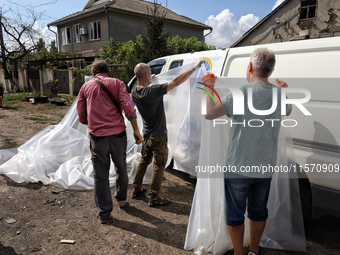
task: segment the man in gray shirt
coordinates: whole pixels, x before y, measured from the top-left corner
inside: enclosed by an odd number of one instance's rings
[[[137,80],[137,85],[131,90],[132,98],[138,109],[143,119],[143,133],[142,156],[138,165],[133,183],[133,188],[132,199],[135,199],[147,191],[142,187],[142,183],[147,167],[151,162],[154,156],[153,172],[151,182],[149,196],[150,194],[149,207],[165,205],[170,203],[170,198],[163,198],[158,196],[163,178],[165,165],[168,159],[167,136],[166,120],[164,110],[163,95],[186,81],[205,61],[204,59],[199,59],[192,68],[177,76],[171,81],[165,84],[149,86],[151,83],[151,69],[147,64],[141,63],[137,64],[134,70]]]
[[[269,83],[268,79],[274,70],[275,62],[275,56],[273,52],[265,48],[256,49],[251,55],[249,64],[246,73],[249,84],[238,86],[244,96],[244,115],[233,115],[233,96],[231,92],[222,98],[222,103],[215,106],[213,100],[207,95],[207,110],[206,119],[215,119],[226,114],[236,124],[231,127],[230,134],[230,140],[227,158],[226,165],[236,169],[235,173],[228,173],[225,182],[226,208],[227,210],[227,223],[234,249],[234,255],[243,255],[244,215],[247,208],[250,225],[250,251],[247,255],[258,255],[263,254],[263,250],[259,245],[260,240],[265,227],[268,214],[267,203],[269,194],[271,178],[272,173],[266,174],[244,171],[248,167],[266,165],[275,166],[280,125],[281,121],[273,123],[265,120],[272,119],[281,120],[281,88],[288,85],[283,82],[277,81],[278,86]],[[253,107],[257,110],[266,110],[271,109],[273,93],[278,93],[277,109],[268,115],[256,115],[247,107],[248,97],[252,97]],[[253,119],[264,124],[259,126],[255,127],[248,124]],[[286,108],[287,116],[292,112],[291,104]]]

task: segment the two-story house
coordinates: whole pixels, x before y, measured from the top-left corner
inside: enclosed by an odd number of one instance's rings
[[[145,15],[148,15],[153,7],[154,3],[141,0],[89,0],[82,10],[52,22],[47,26],[56,26],[58,31],[58,37],[59,51],[63,53],[71,53],[78,54],[83,57],[92,57],[101,51],[103,46],[108,46],[109,39],[112,38],[115,43],[120,43],[128,41],[141,34],[146,35]],[[164,33],[170,32],[171,36],[179,35],[183,38],[188,38],[193,36],[197,37],[199,41],[204,41],[205,35],[212,31],[211,27],[176,13],[160,5],[158,10],[160,14],[165,13]]]

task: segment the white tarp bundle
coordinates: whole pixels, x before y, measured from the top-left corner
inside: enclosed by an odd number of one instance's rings
[[[57,125],[49,126],[37,134],[17,149],[0,150],[0,174],[4,174],[19,183],[24,182],[36,182],[40,181],[46,185],[50,184],[61,188],[81,190],[86,189],[93,189],[93,170],[90,158],[88,127],[79,122],[76,107],[77,101],[76,99],[61,122]],[[131,125],[126,121],[128,138],[127,155],[128,171],[130,179],[133,178],[135,170],[139,160],[141,147],[136,145],[133,138]],[[110,173],[110,184],[112,187],[115,183],[115,173],[114,166],[112,163]],[[146,180],[151,179],[152,170],[150,165],[146,175]],[[138,123],[140,127],[143,126],[139,115]]]
[[[16,150],[0,150],[0,174],[5,174],[17,182],[34,182],[41,181],[45,184],[49,184],[68,189],[93,189],[93,171],[90,158],[88,128],[79,123],[77,114],[75,101],[60,124],[46,128]],[[169,93],[164,97],[168,131],[169,161],[173,156],[175,164],[174,168],[196,175],[195,166],[201,166],[215,164],[223,165],[228,146],[228,128],[220,127],[214,131],[201,113],[201,99],[202,91],[196,89],[197,83],[206,72],[221,73],[225,53],[217,53],[206,58],[207,62],[206,66],[195,72],[192,78]],[[210,252],[221,254],[232,246],[225,222],[225,201],[223,176],[215,176],[211,179],[204,174],[198,176],[195,194],[188,227],[185,248],[192,249],[199,254]],[[297,180],[290,178],[280,178],[274,177],[268,206],[270,214],[262,241],[263,246],[280,249],[304,250],[305,246],[303,225]],[[135,145],[130,124],[126,122],[128,138],[127,160],[129,176],[133,178],[135,169],[139,160],[141,147]],[[195,54],[185,60],[183,66],[159,75],[157,83],[167,82],[193,65],[194,61],[201,56]],[[283,128],[280,143],[281,152],[277,161],[287,164],[287,149],[285,136]],[[115,170],[112,164],[110,184],[114,185]],[[150,179],[152,164],[148,168],[146,179]],[[244,83],[246,80],[229,80],[237,84]],[[141,116],[137,116],[140,130],[142,130]],[[246,234],[245,244],[249,244],[249,235]]]

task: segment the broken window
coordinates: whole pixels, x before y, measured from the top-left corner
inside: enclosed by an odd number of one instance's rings
[[[301,0],[300,17],[301,21],[302,20],[314,18],[316,17],[317,1],[318,0]]]
[[[90,25],[90,40],[94,40],[101,39],[101,38],[100,21],[94,21],[96,22],[91,22]]]
[[[80,24],[75,24],[77,25],[73,25],[73,41],[74,43],[78,43],[81,42],[80,26]]]
[[[66,45],[71,43],[70,31],[70,27],[64,27],[66,28],[62,28],[61,31],[61,37],[62,45]]]

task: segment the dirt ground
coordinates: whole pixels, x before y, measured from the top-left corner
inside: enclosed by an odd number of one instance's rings
[[[147,196],[140,200],[133,200],[128,198],[129,206],[125,209],[121,209],[115,204],[112,214],[114,219],[112,224],[100,225],[96,216],[96,211],[92,190],[84,191],[63,190],[52,186],[45,186],[40,183],[16,183],[4,175],[0,175],[0,255],[25,254],[94,254],[193,254],[193,252],[183,250],[185,237],[195,186],[195,180],[190,178],[187,174],[168,168],[166,171],[161,194],[171,198],[172,202],[169,206],[154,208],[148,207]],[[34,105],[27,102],[22,102],[0,109],[0,149],[11,148],[19,146],[45,127],[59,123],[70,106],[57,107],[49,104],[38,104]],[[278,251],[266,249],[266,254],[292,254],[301,255],[306,253],[283,251]],[[312,254],[326,254],[317,250],[318,244],[310,243]],[[60,240],[74,240],[75,244],[61,244]],[[15,223],[10,223],[9,219],[14,219]],[[336,252],[338,245],[332,247]],[[129,195],[131,192],[131,185],[129,185]],[[336,223],[340,226],[340,220]]]
[[[115,204],[112,214],[115,218],[112,225],[101,225],[96,217],[96,209],[93,197],[93,191],[80,191],[64,190],[51,186],[45,186],[40,183],[28,183],[18,184],[2,174],[0,178],[0,218],[0,254],[125,254],[191,254],[191,252],[183,250],[187,224],[196,181],[177,171],[167,169],[162,186],[162,195],[170,197],[172,201],[171,205],[157,208],[149,208],[147,196],[138,201],[128,198],[129,206],[123,210]],[[10,148],[19,146],[48,125],[59,123],[69,108],[68,106],[57,107],[49,104],[31,104],[27,102],[21,102],[14,105],[0,109],[0,149]],[[74,240],[76,244],[61,244],[60,240]],[[9,217],[17,221],[11,224],[7,223]],[[129,185],[129,195],[131,191],[131,185]]]

